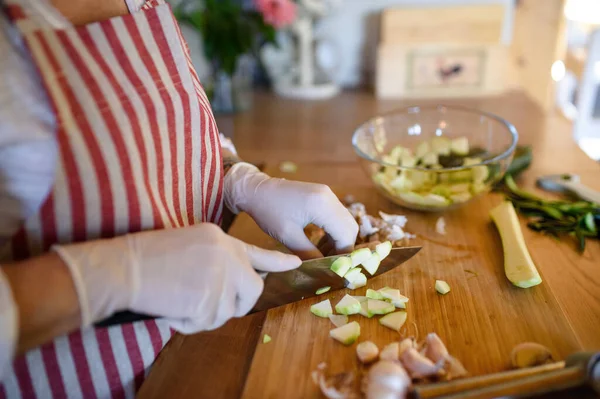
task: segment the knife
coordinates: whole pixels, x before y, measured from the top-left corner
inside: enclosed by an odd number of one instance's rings
[[[329,269],[334,261],[345,255],[337,255],[304,261],[299,268],[285,272],[275,273],[268,273],[265,279],[264,290],[250,314],[266,310],[316,296],[316,292],[319,288],[330,287],[329,292],[345,288],[347,281]],[[422,247],[402,247],[392,249],[389,255],[382,261],[373,277],[383,274],[395,268],[414,256]]]
[[[330,292],[345,288],[346,280],[331,271],[330,267],[335,260],[345,255],[336,255],[327,257],[304,261],[297,269],[277,273],[273,272],[266,275],[264,289],[256,304],[249,314],[266,310],[316,296],[316,291],[320,288],[330,286]],[[392,249],[390,253],[381,263],[377,271],[373,277],[386,273],[413,257],[422,247],[401,247]],[[117,313],[110,317],[94,325],[98,327],[103,327],[157,318],[153,316],[139,314],[132,312],[126,311]]]

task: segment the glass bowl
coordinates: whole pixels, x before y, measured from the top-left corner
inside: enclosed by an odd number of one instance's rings
[[[518,133],[514,126],[502,118],[492,114],[462,107],[438,105],[434,106],[414,106],[377,116],[365,122],[355,130],[352,140],[353,146],[360,159],[361,165],[381,193],[396,204],[412,209],[428,211],[438,211],[457,207],[490,190],[494,184],[501,180],[511,161],[518,141]]]

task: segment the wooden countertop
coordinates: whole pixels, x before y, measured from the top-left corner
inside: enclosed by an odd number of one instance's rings
[[[250,162],[265,162],[270,175],[329,184],[338,195],[353,194],[373,214],[380,210],[408,215],[408,231],[420,235],[413,243],[424,247],[419,254],[397,270],[372,280],[369,285],[377,288],[387,285],[398,287],[409,299],[407,328],[413,335],[415,326],[421,336],[430,331],[436,331],[472,374],[478,375],[507,369],[511,347],[520,342],[535,341],[550,347],[558,359],[575,351],[600,349],[600,242],[590,242],[584,255],[579,255],[568,240],[558,242],[524,228],[525,237],[532,256],[545,281],[539,286],[525,290],[511,286],[504,276],[500,239],[489,221],[488,211],[502,199],[499,195],[490,194],[476,200],[467,207],[445,213],[448,235],[437,236],[434,226],[438,215],[406,211],[392,204],[377,194],[357,162],[349,140],[355,127],[373,115],[410,104],[406,102],[378,101],[368,93],[350,92],[325,102],[299,102],[277,98],[267,93],[257,93],[253,111],[218,120],[220,128],[233,137],[241,156]],[[327,337],[331,322],[311,316],[307,308],[318,300],[311,299],[229,322],[219,330],[188,336],[176,335],[160,354],[139,394],[141,398],[293,398],[320,397],[310,378],[310,372],[324,360],[334,372],[356,370],[355,347],[347,348]],[[520,143],[534,145],[534,163],[518,183],[532,190],[535,177],[544,174],[567,172],[578,173],[586,184],[600,190],[600,166],[585,156],[572,140],[570,123],[557,115],[546,115],[519,91],[499,97],[445,102],[473,107],[495,113],[512,122],[520,132]],[[273,249],[276,243],[259,229],[248,216],[240,215],[229,232],[247,242]],[[398,334],[379,325],[376,320],[355,316],[362,328],[361,339],[371,339],[381,346],[398,339]],[[433,282],[436,278],[448,280],[453,292],[443,297],[434,293]],[[295,161],[299,166],[298,173],[285,175],[276,168],[280,161]],[[262,344],[260,339],[265,332],[273,337],[272,343]],[[334,304],[345,292],[327,294]],[[354,295],[363,295],[363,289],[354,291]],[[477,271],[476,276],[464,270]]]

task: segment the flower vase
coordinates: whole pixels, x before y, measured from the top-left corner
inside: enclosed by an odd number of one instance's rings
[[[252,60],[247,57],[239,57],[234,74],[230,75],[221,69],[215,68],[210,86],[207,92],[211,105],[214,114],[228,114],[246,111],[252,107],[253,68],[254,64]]]

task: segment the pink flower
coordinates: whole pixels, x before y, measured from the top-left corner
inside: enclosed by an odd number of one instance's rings
[[[279,29],[292,23],[296,16],[296,5],[290,0],[254,0],[257,8],[263,16],[265,22]]]

